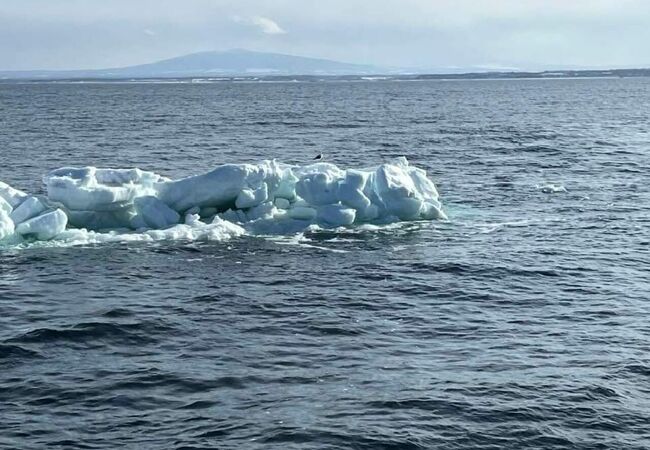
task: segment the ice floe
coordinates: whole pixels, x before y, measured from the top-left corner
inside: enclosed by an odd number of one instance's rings
[[[47,240],[79,241],[88,243],[138,240],[147,241],[185,239],[221,240],[247,233],[291,233],[315,224],[331,228],[421,220],[446,219],[435,185],[424,170],[410,165],[404,157],[370,169],[342,169],[333,164],[320,162],[305,166],[286,165],[273,160],[256,164],[225,164],[203,174],[172,180],[152,172],[135,169],[63,168],[52,171],[43,178],[46,196],[31,196],[0,182],[0,240],[22,241]]]

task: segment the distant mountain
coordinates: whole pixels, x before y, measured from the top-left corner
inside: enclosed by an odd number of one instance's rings
[[[133,79],[191,79],[196,82],[215,80],[232,81],[245,80],[314,81],[326,76],[330,79],[371,81],[396,80],[469,79],[554,78],[622,77],[650,77],[650,69],[621,68],[617,69],[583,69],[567,68],[554,70],[522,71],[505,67],[429,68],[386,68],[314,58],[236,49],[225,51],[214,51],[195,53],[147,64],[118,68],[90,70],[46,70],[24,71],[0,71],[0,81],[23,80],[37,81],[74,80],[88,80],[127,81]]]
[[[0,71],[0,79],[103,79],[209,77],[245,75],[360,75],[381,73],[387,70],[372,66],[340,62],[330,60],[273,53],[266,53],[237,49],[226,51],[212,51],[190,54],[147,64],[118,68],[90,70],[47,70],[25,71]]]

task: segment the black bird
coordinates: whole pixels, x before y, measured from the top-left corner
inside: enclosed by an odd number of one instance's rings
[[[314,156],[313,160],[321,160],[323,159],[323,155],[324,154],[320,153],[315,157]]]

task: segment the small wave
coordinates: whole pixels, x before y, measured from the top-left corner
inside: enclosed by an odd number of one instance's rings
[[[317,448],[372,450],[380,449],[389,450],[424,450],[432,447],[420,442],[416,439],[407,437],[374,435],[358,434],[341,431],[337,432],[325,430],[312,431],[308,429],[286,426],[280,426],[261,437],[260,441],[265,444],[274,446],[281,445],[287,448],[296,448],[300,447]]]
[[[65,342],[87,346],[92,346],[107,343],[121,345],[139,345],[156,342],[154,335],[171,331],[171,327],[159,321],[151,321],[126,324],[119,324],[107,322],[98,322],[80,323],[68,328],[41,328],[29,331],[8,340],[5,342],[25,344],[33,343],[46,344],[54,342]]]
[[[216,401],[202,400],[197,400],[185,404],[177,408],[183,410],[191,410],[208,409],[220,404]]]
[[[103,317],[112,318],[119,318],[130,317],[134,316],[134,313],[128,310],[129,309],[119,308],[114,308],[107,311],[102,314]]]
[[[650,365],[638,363],[634,364],[630,364],[624,367],[624,371],[633,374],[638,375],[642,375],[648,377],[650,377]]]
[[[12,360],[16,359],[20,360],[27,359],[42,358],[42,356],[39,352],[22,347],[18,345],[10,344],[0,344],[0,360]]]
[[[424,263],[418,262],[409,265],[410,269],[416,272],[427,273],[448,273],[456,275],[484,275],[494,277],[509,277],[513,276],[530,277],[559,277],[563,275],[562,268],[553,269],[531,268],[522,268],[510,266],[486,265],[477,265],[458,263]]]
[[[110,387],[112,391],[119,390],[127,390],[142,391],[148,389],[154,389],[163,387],[168,388],[178,393],[189,394],[205,393],[205,392],[216,389],[243,389],[246,385],[246,380],[241,378],[228,376],[211,379],[202,379],[183,376],[168,372],[164,372],[156,370],[152,371],[113,383]]]
[[[576,392],[573,397],[573,401],[594,401],[599,402],[605,399],[620,399],[622,396],[615,390],[611,388],[604,386],[589,386],[581,389]]]

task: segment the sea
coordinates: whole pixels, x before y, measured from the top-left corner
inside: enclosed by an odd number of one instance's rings
[[[0,449],[647,449],[650,443],[650,78],[593,79],[159,83],[0,83],[0,180],[31,193],[43,193],[42,175],[62,166],[137,167],[174,178],[201,173],[222,164],[270,160],[307,165],[317,153],[343,168],[370,167],[404,156],[434,179],[449,220],[400,223],[374,228],[312,229],[289,235],[246,235],[223,241],[116,242],[102,244],[0,247]]]

